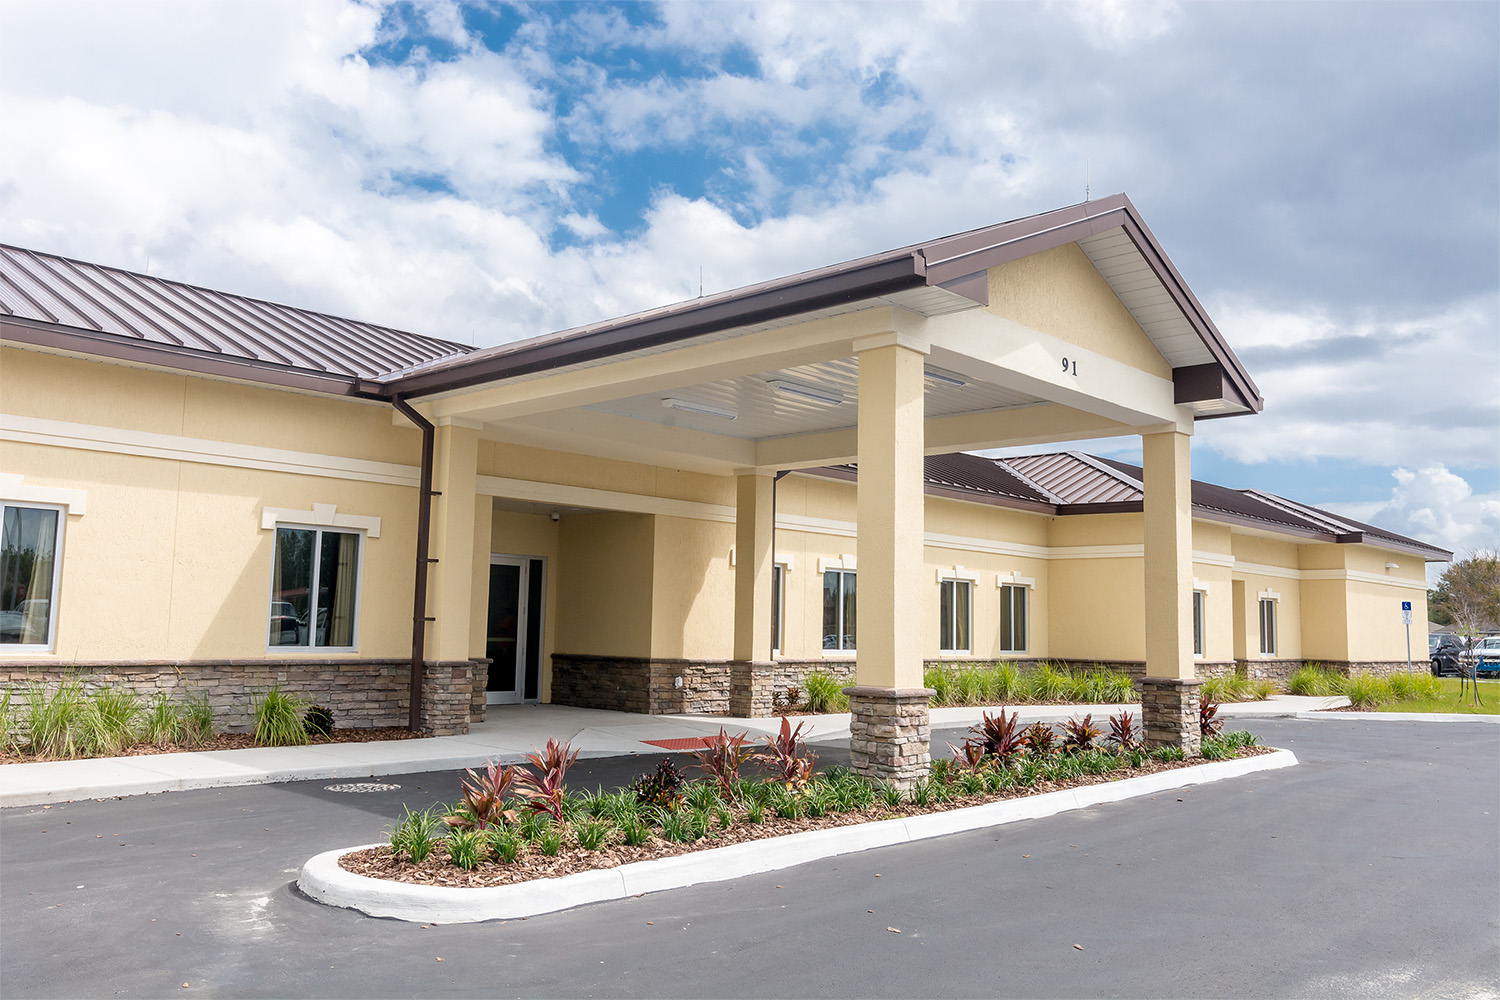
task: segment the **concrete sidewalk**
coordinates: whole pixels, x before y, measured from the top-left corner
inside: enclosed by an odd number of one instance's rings
[[[253,748],[0,765],[0,808],[191,789],[331,778],[350,779],[471,767],[493,760],[515,762],[551,738],[566,739],[586,757],[666,754],[666,750],[643,742],[713,735],[722,727],[731,733],[746,732],[755,739],[779,730],[780,718],[735,718],[716,716],[653,716],[550,705],[490,706],[488,720],[462,736],[280,748]],[[1222,717],[1285,716],[1348,704],[1347,699],[1280,696],[1267,701],[1222,705]],[[1040,721],[1054,723],[1090,714],[1102,729],[1109,715],[1125,710],[1139,718],[1140,705],[1010,706],[1024,724]],[[811,742],[848,740],[850,716],[845,714],[793,717],[793,724],[807,723],[802,735]],[[934,730],[966,728],[994,707],[933,708],[930,721]]]

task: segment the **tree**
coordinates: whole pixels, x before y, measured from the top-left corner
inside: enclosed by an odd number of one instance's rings
[[[1481,549],[1472,552],[1464,559],[1451,563],[1441,576],[1431,598],[1435,621],[1454,626],[1456,631],[1470,640],[1470,646],[1480,632],[1500,624],[1500,555],[1493,549]]]

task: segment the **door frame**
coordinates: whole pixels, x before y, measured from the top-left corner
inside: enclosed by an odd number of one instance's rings
[[[516,687],[510,691],[486,690],[486,704],[534,704],[540,701],[542,657],[543,649],[536,650],[538,666],[537,697],[525,698],[526,672],[526,660],[529,653],[528,640],[532,615],[536,616],[536,633],[539,646],[545,646],[545,613],[548,561],[546,556],[492,552],[489,561],[491,567],[498,565],[516,566],[519,574],[518,583],[516,633]],[[539,561],[541,568],[541,579],[538,591],[541,598],[539,607],[531,608],[530,564]],[[486,636],[490,624],[486,620]]]

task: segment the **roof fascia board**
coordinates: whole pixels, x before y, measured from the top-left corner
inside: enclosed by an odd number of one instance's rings
[[[941,239],[923,246],[922,251],[927,264],[928,284],[942,284],[987,271],[993,267],[1124,225],[1124,195],[1114,195],[1101,200],[1075,205],[967,234]]]
[[[843,271],[780,283],[745,293],[641,317],[627,317],[606,326],[515,345],[451,362],[439,371],[417,371],[385,383],[385,391],[409,397],[428,395],[603,358],[630,351],[676,343],[703,334],[780,319],[836,305],[870,299],[924,284],[923,264],[919,256],[910,254]]]
[[[0,318],[0,340],[71,354],[112,359],[152,368],[169,369],[278,387],[371,399],[382,397],[356,377],[323,372],[313,372],[256,360],[209,355],[190,349],[130,339],[119,335],[35,322],[22,317]]]

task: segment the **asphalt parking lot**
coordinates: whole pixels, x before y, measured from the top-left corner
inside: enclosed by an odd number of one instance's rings
[[[1489,724],[1266,720],[1245,727],[1299,755],[1298,767],[1003,827],[821,861],[778,872],[515,921],[430,928],[323,907],[302,897],[291,884],[302,861],[323,850],[377,840],[401,810],[454,799],[455,774],[400,775],[397,791],[369,794],[330,793],[326,781],[176,793],[0,811],[0,996],[49,996],[859,996],[1500,997],[1500,728]],[[572,786],[627,782],[647,761],[615,758],[580,762]],[[821,759],[835,763],[842,751],[824,746]]]

